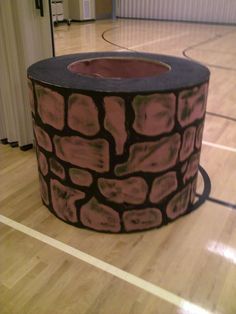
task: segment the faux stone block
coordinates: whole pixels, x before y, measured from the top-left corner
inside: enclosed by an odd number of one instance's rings
[[[142,172],[158,172],[166,170],[172,167],[176,164],[181,142],[180,141],[180,135],[177,133],[171,136],[162,138],[161,140],[154,142],[145,142],[133,144],[130,148],[129,158],[127,162],[123,164],[116,166],[115,171],[116,175],[119,176],[141,171]]]
[[[76,168],[70,168],[69,170],[69,174],[71,181],[75,184],[83,186],[89,186],[91,185],[93,181],[93,177],[92,176],[88,171]]]
[[[119,180],[111,179],[100,178],[98,181],[98,186],[101,193],[110,201],[117,203],[141,204],[144,203],[147,196],[148,186],[144,179],[139,177],[131,177],[131,178]]]
[[[54,158],[50,158],[49,162],[50,164],[50,168],[52,172],[60,178],[63,179],[65,179],[65,171],[62,165]]]
[[[200,154],[198,153],[194,153],[196,154],[192,155],[190,159],[189,160],[189,161],[186,172],[183,179],[184,181],[184,183],[191,178],[197,173],[199,165]]]
[[[39,174],[41,199],[51,212],[64,221],[77,227],[112,233],[125,233],[161,227],[196,208],[195,198],[209,80],[209,70],[198,63],[175,57],[152,54],[128,52],[91,52],[57,57],[37,62],[28,69],[29,100],[32,113]]]
[[[136,210],[132,210],[128,211],[123,214],[123,219],[126,232],[127,231],[132,231],[143,230],[152,228],[160,226],[162,222],[162,214],[160,210],[156,208],[145,208],[147,209]]]
[[[183,140],[181,149],[180,154],[180,159],[181,161],[185,160],[190,156],[194,149],[195,140],[196,128],[197,127],[190,127],[186,129],[183,134]]]
[[[197,178],[195,178],[192,183],[191,192],[191,202],[194,203],[195,199],[196,192],[197,186]]]
[[[64,104],[64,100],[63,96],[58,93],[47,88],[45,88],[39,85],[36,85],[36,94],[37,98],[38,110],[39,115],[44,123],[49,125],[59,130],[62,130],[64,126],[64,110],[65,105]]]
[[[88,96],[80,94],[73,94],[69,97],[68,114],[68,126],[72,129],[77,131],[88,136],[93,136],[98,132],[100,128],[98,118],[98,110],[92,98]]]
[[[179,216],[185,213],[188,207],[190,199],[191,188],[191,184],[189,184],[182,190],[175,195],[170,201],[167,206],[166,212],[168,217],[173,220],[174,219],[175,219]]]
[[[47,175],[48,171],[48,163],[46,157],[43,153],[38,150],[37,152],[38,158],[38,162],[41,173],[45,176]]]
[[[42,199],[46,205],[49,205],[49,200],[48,187],[46,182],[43,176],[41,175],[39,175],[40,191]]]
[[[57,157],[61,159],[70,163],[70,164],[84,168],[87,168],[99,172],[105,172],[109,170],[109,143],[104,139],[88,140],[78,136],[72,136],[64,137],[54,136],[54,143]]]
[[[161,201],[164,198],[176,190],[177,190],[178,184],[176,173],[176,172],[171,171],[173,172],[169,172],[161,176],[154,179],[152,186],[150,197],[150,201],[153,203],[157,203]]]
[[[95,198],[92,198],[89,202],[81,207],[80,214],[80,218],[82,223],[86,226],[96,230],[102,231],[119,232],[120,230],[120,221],[119,214],[110,207],[102,204],[98,202]]]
[[[205,113],[206,107],[207,94],[208,88],[208,84],[204,84],[199,87],[194,87],[194,88],[182,91],[179,95],[178,112],[178,119],[181,126],[184,127],[199,119],[202,119]]]
[[[135,120],[133,126],[136,132],[146,135],[151,136],[162,134],[170,131],[174,128],[175,122],[176,102],[176,98],[174,94],[170,93],[171,94],[156,94],[145,96],[136,96],[132,104],[135,112]]]
[[[202,124],[204,123],[200,124],[197,130],[196,135],[196,140],[195,145],[197,149],[200,149],[202,144],[203,130],[204,124]]]
[[[55,211],[58,216],[62,219],[66,221],[73,222],[77,222],[78,220],[75,202],[84,198],[85,196],[84,192],[71,188],[60,183],[59,181],[52,179],[50,183],[52,200],[52,204]]]
[[[52,143],[50,138],[46,131],[44,131],[41,127],[34,125],[34,129],[35,135],[37,142],[38,145],[43,148],[47,151],[52,152]]]

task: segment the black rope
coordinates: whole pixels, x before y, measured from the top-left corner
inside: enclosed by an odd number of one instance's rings
[[[207,173],[202,166],[199,165],[199,171],[203,179],[204,183],[204,188],[202,194],[196,194],[197,197],[198,195],[198,200],[195,202],[191,208],[191,211],[196,209],[200,206],[207,200],[209,199],[209,197],[211,190],[211,182],[209,177]]]

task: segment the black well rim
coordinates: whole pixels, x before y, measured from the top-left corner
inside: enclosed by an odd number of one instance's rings
[[[46,59],[38,62],[32,65],[28,68],[28,77],[36,81],[55,86],[77,90],[118,93],[122,92],[126,93],[139,92],[161,92],[174,91],[199,85],[208,81],[210,74],[209,70],[204,66],[198,63],[181,58],[156,54],[129,52],[92,52],[88,53],[84,53],[69,55]],[[142,78],[127,78],[123,79],[109,78],[101,78],[89,77],[74,73],[68,70],[68,66],[72,63],[81,60],[93,58],[105,58],[103,57],[118,58],[116,57],[143,59],[167,64],[171,69],[167,72],[160,75]]]

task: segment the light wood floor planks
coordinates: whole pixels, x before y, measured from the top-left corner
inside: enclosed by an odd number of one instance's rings
[[[41,202],[40,198],[35,154],[34,150],[23,152],[0,144],[0,214],[70,246],[126,271],[205,309],[203,313],[236,314],[236,210],[210,201],[193,213],[161,229],[127,235],[110,235],[77,229],[66,224],[51,215]],[[18,231],[0,222],[0,313],[9,314],[99,314],[148,314],[201,313],[185,307],[172,304],[61,251]],[[120,50],[128,49],[180,56],[185,52],[186,56],[206,64],[210,65],[211,77],[207,110],[215,115],[207,114],[204,135],[204,141],[225,146],[236,148],[236,27],[232,26],[128,20],[106,21],[86,23],[74,23],[69,27],[65,25],[58,26],[55,30],[56,51],[58,55],[87,51]],[[211,178],[212,186],[211,197],[236,205],[236,153],[222,149],[204,145],[202,149],[201,163]],[[199,192],[202,187],[202,179],[199,178]]]

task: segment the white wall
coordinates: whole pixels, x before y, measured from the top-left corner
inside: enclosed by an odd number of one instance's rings
[[[116,13],[118,17],[131,18],[159,19],[164,20],[196,21],[201,22],[226,23],[232,23],[236,24],[236,0],[117,0],[117,11]]]

